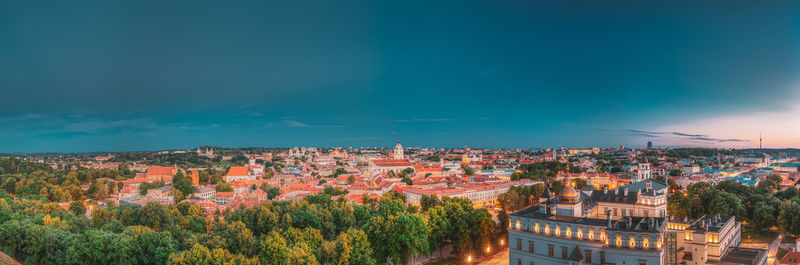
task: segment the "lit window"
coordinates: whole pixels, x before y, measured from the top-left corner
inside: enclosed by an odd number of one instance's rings
[[[568,228],[566,230],[566,237],[571,237],[571,230],[572,229]]]
[[[594,240],[594,237],[593,230],[590,230],[588,234],[588,236],[590,240]]]
[[[649,242],[648,238],[645,237],[642,242],[643,246],[643,248],[648,249],[649,247]]]
[[[577,232],[577,236],[579,239],[583,239],[583,234],[582,230],[579,229]]]
[[[635,246],[635,238],[632,236],[631,235],[629,242],[629,247],[634,248]]]
[[[616,239],[616,246],[619,247],[622,245],[622,240],[620,236],[617,236]]]

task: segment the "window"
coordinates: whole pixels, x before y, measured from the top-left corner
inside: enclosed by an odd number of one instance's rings
[[[645,260],[639,260],[638,263],[640,265],[646,265],[647,263],[647,261]]]
[[[592,254],[591,250],[585,250],[585,261],[586,263],[590,263],[592,262],[591,255]]]
[[[565,261],[568,257],[568,248],[566,247],[561,247],[562,259],[565,259]]]
[[[530,253],[534,253],[535,247],[534,241],[528,241],[529,245],[529,251]]]
[[[532,261],[528,264],[530,265],[534,265],[536,264]]]
[[[600,264],[605,264],[606,262],[605,252],[604,251],[600,251]]]
[[[618,208],[614,208],[613,211],[613,216],[617,216],[618,214]]]
[[[521,241],[522,243],[521,239],[517,238],[519,239],[516,239],[516,246],[518,250],[521,250],[522,249],[522,245]]]
[[[517,265],[522,265],[522,263],[521,259],[517,259]]]
[[[647,210],[643,210],[643,216],[649,216],[649,211]]]
[[[548,245],[548,256],[553,257],[554,255],[554,246],[552,245]]]

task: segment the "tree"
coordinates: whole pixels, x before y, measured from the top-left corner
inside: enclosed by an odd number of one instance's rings
[[[428,196],[423,194],[420,200],[420,205],[422,209],[422,211],[426,211],[429,209],[441,204],[441,202],[437,196],[436,195]]]
[[[233,192],[233,190],[232,186],[228,183],[221,183],[216,186],[216,191],[219,192]]]
[[[445,209],[441,206],[437,206],[429,209],[425,212],[427,219],[427,225],[430,232],[429,239],[429,245],[432,250],[440,249],[440,257],[444,257],[441,251],[446,244],[451,228],[450,222],[447,218]]]
[[[180,191],[181,196],[180,197],[176,197],[177,201],[181,201],[184,199],[189,197],[194,193],[195,189],[192,185],[191,181],[189,179],[183,178],[173,183],[173,187],[179,191]]]
[[[170,254],[178,251],[177,247],[177,243],[168,232],[164,232],[146,231],[142,233],[136,233],[131,230],[126,230],[126,234],[133,239],[132,250],[132,255],[136,260],[135,264],[165,264],[169,261]]]
[[[415,264],[414,260],[417,255],[427,254],[429,251],[429,231],[423,220],[419,216],[407,214],[398,217],[396,223],[397,227],[395,231],[398,231],[397,239],[399,242],[399,260],[394,260],[406,264],[411,260],[412,264]]]
[[[100,230],[91,229],[74,239],[72,243],[68,248],[66,252],[67,256],[67,263],[72,264],[134,264],[135,259],[132,255],[132,242],[128,235],[111,233]]]
[[[169,224],[171,220],[165,207],[160,204],[151,202],[145,205],[139,212],[138,223],[149,227],[159,232],[163,227],[165,227]]]
[[[268,199],[272,200],[273,199],[280,195],[280,189],[276,187],[274,187],[270,189],[268,193]]]
[[[404,177],[403,177],[401,181],[405,183],[405,184],[410,186],[413,185],[413,180],[410,178],[406,176]]]
[[[82,216],[86,213],[86,209],[84,204],[82,202],[78,201],[74,201],[70,203],[69,210],[77,216]]]
[[[350,250],[349,263],[351,265],[356,265],[360,264],[367,265],[374,265],[377,263],[373,257],[373,252],[365,232],[361,230],[353,228],[348,228],[346,234],[349,241]]]
[[[272,231],[265,237],[259,241],[259,255],[260,259],[264,264],[273,265],[286,265],[288,261],[289,249],[287,245],[286,241],[281,235],[274,231]]]
[[[774,207],[770,205],[765,202],[758,202],[754,207],[753,220],[755,225],[757,229],[769,228],[777,224],[776,211]]]
[[[462,164],[462,169],[464,170],[464,174],[468,176],[470,176],[474,174],[474,169],[473,169],[469,166],[470,165]]]
[[[260,264],[258,259],[247,258],[242,255],[235,255],[224,249],[214,249],[213,251],[209,251],[209,249],[202,245],[195,243],[191,249],[170,255],[169,264],[182,265],[193,265],[197,264],[202,265],[227,265],[231,264],[248,265],[255,265]]]
[[[683,175],[683,171],[680,169],[674,168],[669,171],[668,175],[674,177],[679,177]]]
[[[316,258],[309,246],[304,242],[300,242],[302,243],[297,244],[289,251],[288,260],[288,264],[301,264],[316,265],[320,265]]]

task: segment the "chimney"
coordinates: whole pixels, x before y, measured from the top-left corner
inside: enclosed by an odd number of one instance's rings
[[[628,196],[628,190],[629,192],[628,188],[625,188],[624,191],[624,196]]]
[[[646,189],[648,190],[652,190],[652,182],[650,181],[646,181]]]
[[[611,222],[610,218],[611,214],[611,210],[607,210],[606,213],[607,220],[607,224],[608,228],[611,228]]]

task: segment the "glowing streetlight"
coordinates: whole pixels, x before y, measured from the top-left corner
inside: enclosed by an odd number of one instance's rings
[[[500,244],[501,246],[504,245],[504,241],[505,240],[501,239]]]
[[[468,256],[467,262],[471,262],[472,261],[472,257],[470,256]]]
[[[489,247],[491,246],[487,246],[487,250],[486,248],[487,253],[490,253],[491,248]]]

